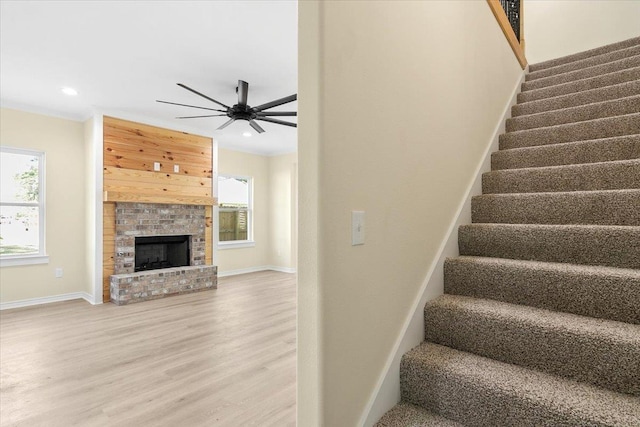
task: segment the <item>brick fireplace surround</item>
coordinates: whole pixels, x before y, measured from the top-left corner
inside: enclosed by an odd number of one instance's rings
[[[217,288],[217,266],[205,265],[205,207],[196,205],[177,205],[142,203],[116,203],[115,274],[110,277],[110,291],[111,301],[120,305],[160,298],[171,295]],[[135,254],[135,237],[148,236],[168,236],[171,235],[190,235],[190,265],[186,266],[134,272]]]

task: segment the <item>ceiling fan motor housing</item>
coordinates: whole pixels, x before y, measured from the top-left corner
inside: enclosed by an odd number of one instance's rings
[[[227,110],[227,116],[234,119],[239,120],[247,120],[247,121],[255,119],[257,115],[255,111],[247,105],[237,104]]]

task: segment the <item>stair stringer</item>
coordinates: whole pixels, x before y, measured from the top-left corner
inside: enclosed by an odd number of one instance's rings
[[[481,158],[476,168],[474,176],[470,181],[466,191],[448,228],[445,237],[438,248],[437,255],[429,266],[426,275],[406,318],[401,331],[388,357],[384,367],[374,389],[369,398],[358,423],[358,427],[369,427],[374,425],[383,415],[400,401],[400,362],[404,354],[424,341],[424,307],[426,303],[444,293],[444,262],[446,258],[459,257],[458,242],[458,229],[460,225],[471,224],[471,203],[472,197],[482,194],[482,174],[491,170],[491,153],[499,150],[499,135],[505,132],[506,119],[511,118],[511,108],[517,104],[517,96],[520,92],[522,84],[528,71],[527,67],[516,84]]]

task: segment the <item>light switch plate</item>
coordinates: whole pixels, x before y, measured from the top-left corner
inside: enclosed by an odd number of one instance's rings
[[[359,245],[363,245],[365,241],[365,211],[352,211],[352,246]]]
[[[174,173],[179,173],[180,169],[179,165],[175,164],[173,169],[174,171]]]
[[[158,162],[154,162],[154,171],[160,171],[160,163]]]

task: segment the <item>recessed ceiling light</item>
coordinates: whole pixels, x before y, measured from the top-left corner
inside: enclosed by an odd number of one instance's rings
[[[242,135],[245,137],[250,137],[253,135],[249,132],[244,132]]]
[[[60,90],[64,93],[64,94],[70,96],[74,96],[78,95],[78,94],[77,90],[74,89],[69,87],[65,87]]]

